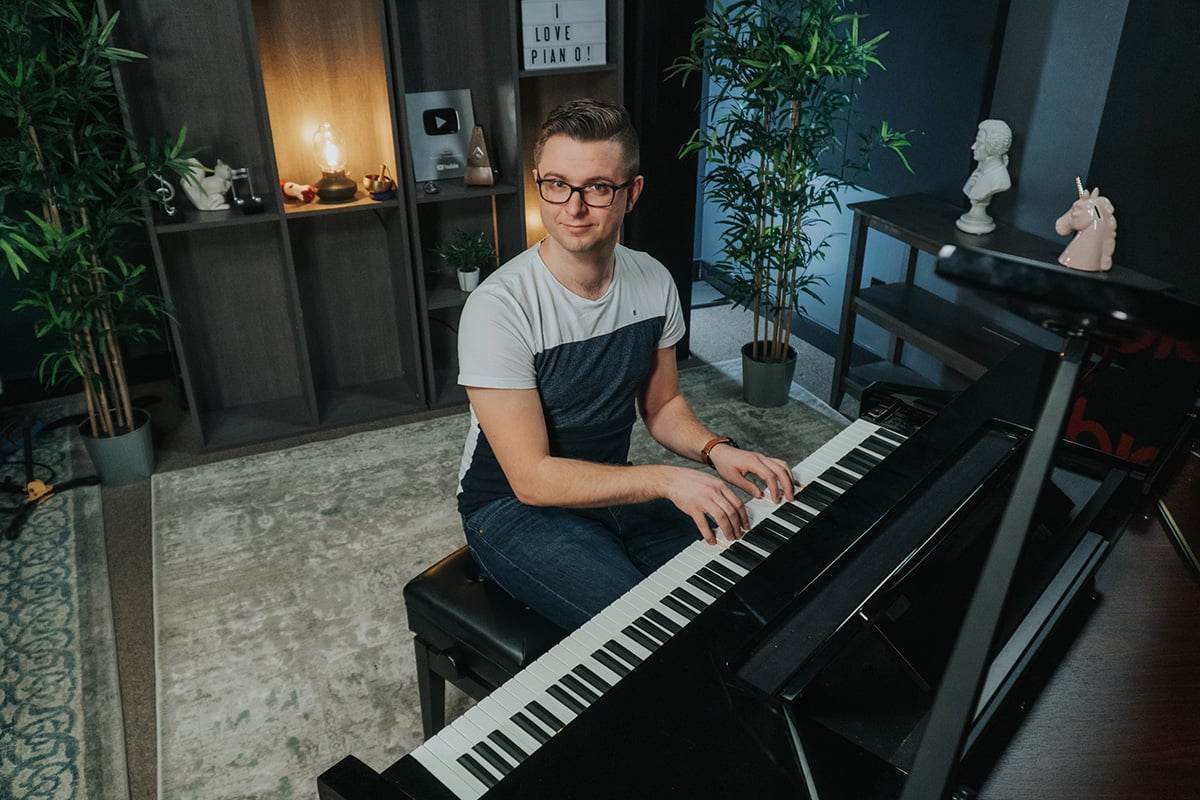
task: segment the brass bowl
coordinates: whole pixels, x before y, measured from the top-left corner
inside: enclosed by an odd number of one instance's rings
[[[369,174],[364,176],[363,184],[368,193],[377,194],[393,191],[395,185],[394,181],[388,175]]]

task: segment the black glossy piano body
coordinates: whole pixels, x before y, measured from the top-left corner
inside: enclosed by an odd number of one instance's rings
[[[491,788],[486,798],[897,798],[975,580],[1009,496],[1020,459],[1057,364],[1057,354],[1023,346],[913,431],[904,443],[583,713]],[[1130,464],[1063,442],[1051,478],[1038,502],[1035,523],[1013,585],[989,675],[966,744],[961,779],[968,784],[981,775],[996,744],[1003,740],[1006,711],[1035,691],[1041,668],[1053,663],[1056,640],[1070,634],[1072,618],[1087,606],[1090,580],[1123,526],[1141,485]],[[322,775],[318,783],[323,800],[358,800],[377,797],[446,798],[455,797],[408,755],[379,773],[350,756]]]

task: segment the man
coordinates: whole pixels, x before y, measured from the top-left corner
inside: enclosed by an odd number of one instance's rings
[[[738,538],[749,528],[746,510],[729,483],[758,498],[764,493],[747,475],[759,476],[774,501],[793,498],[793,478],[786,462],[739,449],[732,440],[714,435],[692,413],[678,386],[675,347],[685,330],[673,280],[661,262],[617,244],[621,223],[642,194],[637,136],[622,106],[587,99],[567,102],[552,111],[540,129],[534,148],[535,176],[548,237],[501,267],[473,292],[464,309],[459,331],[460,383],[466,387],[473,416],[460,472],[459,501],[467,541],[483,571],[517,598],[564,628],[575,629],[697,538],[716,543],[713,523],[729,538]],[[676,454],[712,465],[717,473],[664,465],[629,466],[627,458],[636,405],[651,436]]]

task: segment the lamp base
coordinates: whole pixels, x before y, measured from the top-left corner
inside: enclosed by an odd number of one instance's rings
[[[357,184],[349,178],[344,171],[322,172],[322,177],[315,185],[318,203],[341,203],[353,200],[357,191]]]

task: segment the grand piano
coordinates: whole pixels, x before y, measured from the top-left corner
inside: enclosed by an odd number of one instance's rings
[[[1153,292],[1091,282],[1076,299],[1050,274],[1023,309],[1064,323],[1064,353],[1020,346],[971,387],[951,397],[883,386],[864,396],[862,417],[796,467],[806,485],[792,504],[751,504],[752,533],[728,549],[693,546],[414,751],[379,773],[349,755],[317,780],[321,799],[426,798],[905,798],[973,795],[1011,734],[1016,715],[1033,697],[1092,605],[1095,578],[1155,475],[1136,465],[1060,439],[1063,406],[1097,335],[1114,336],[1160,309]],[[938,271],[1012,295],[1013,286],[995,284],[998,270],[1024,292],[1043,274],[986,254],[945,254]],[[1166,323],[1191,327],[1188,309],[1168,308]]]

